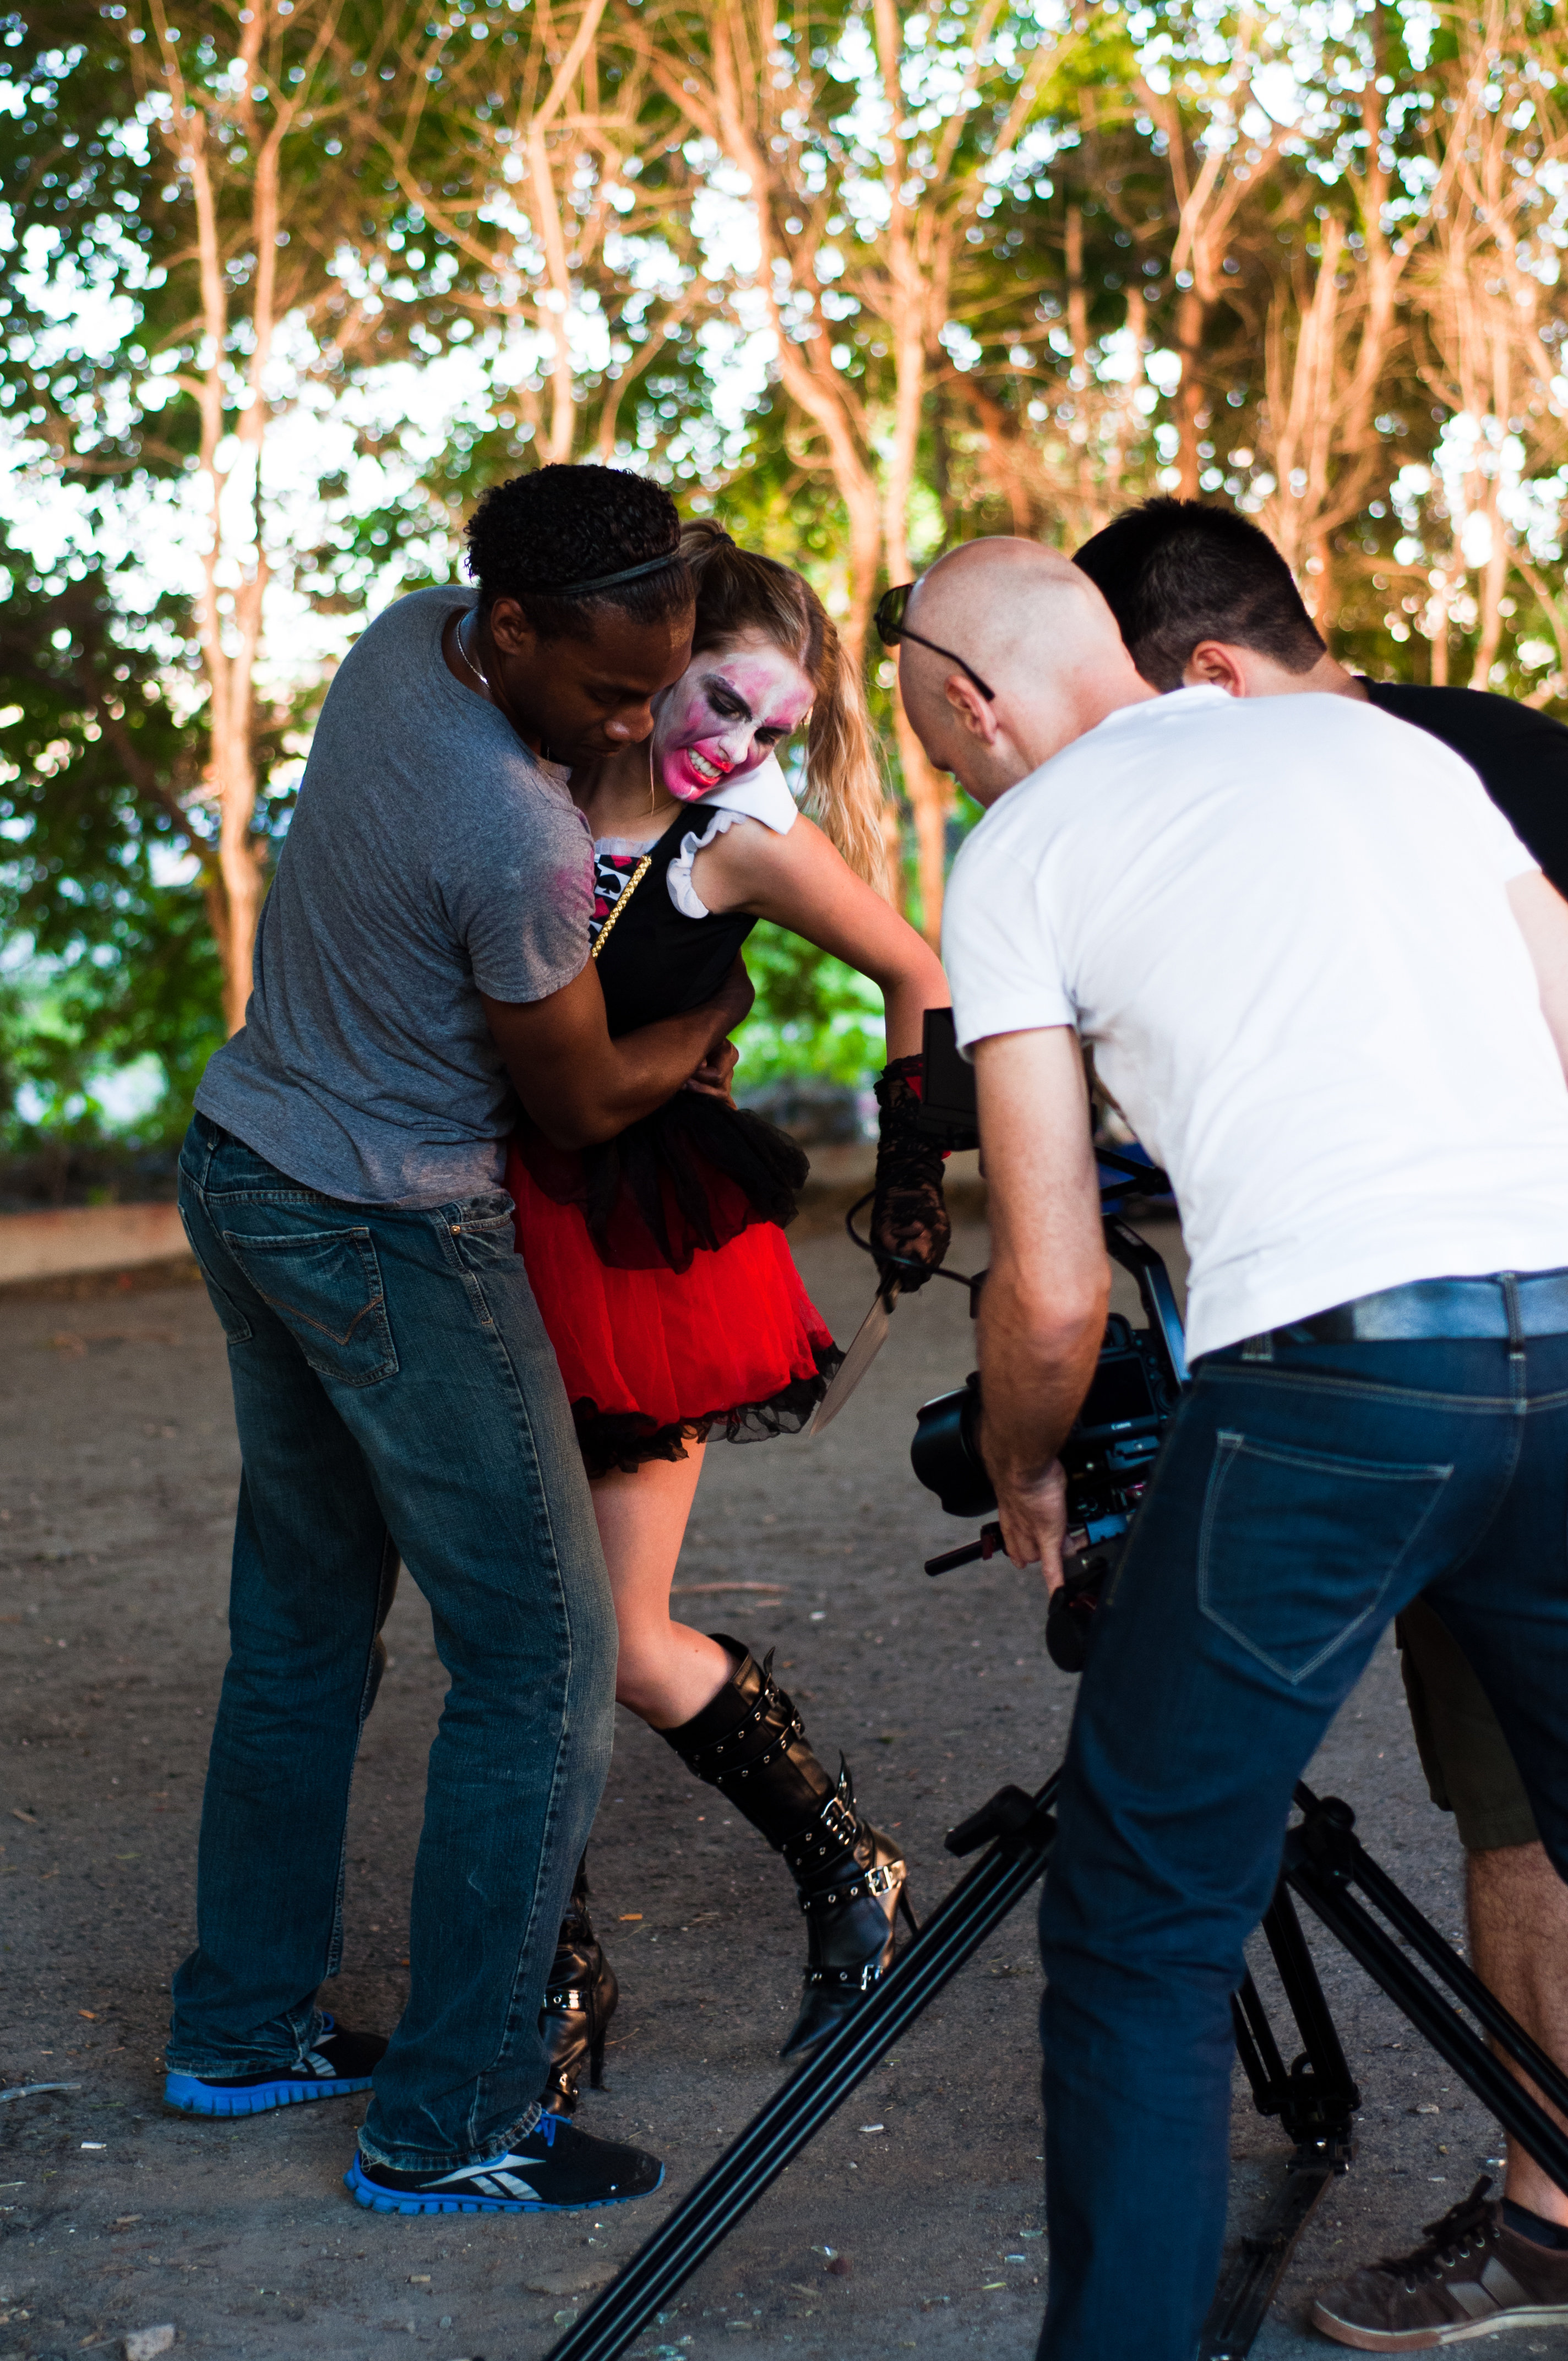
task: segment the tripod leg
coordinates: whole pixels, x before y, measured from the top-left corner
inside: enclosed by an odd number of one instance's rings
[[[1238,2052],[1253,2092],[1255,2106],[1264,2116],[1280,2114],[1285,2099],[1288,2078],[1272,2028],[1249,1971],[1232,1999],[1232,2015]]]
[[[1361,1888],[1377,1911],[1536,2083],[1551,2104],[1568,2114],[1568,2080],[1552,2059],[1532,2040],[1445,1939],[1362,1845],[1344,1816],[1349,1809],[1336,1799],[1321,1800],[1303,1785],[1296,1797],[1307,1815],[1314,1843],[1306,1849],[1320,1864]]]
[[[1470,2009],[1502,2048],[1535,2077],[1553,2104],[1568,2101],[1568,2085],[1557,2068],[1354,1836],[1354,1814],[1340,1798],[1320,1798],[1302,1783],[1295,1794],[1305,1818],[1287,1836],[1285,1876],[1327,1927],[1557,2185],[1568,2193],[1568,2137],[1448,2003],[1442,1985]],[[1433,1972],[1439,1983],[1430,1981],[1350,1889],[1358,1886]]]
[[[545,2361],[615,2361],[655,2312],[674,2294],[956,1973],[1041,1874],[1055,1839],[1055,1824],[1044,1809],[1058,1783],[1055,1777],[1032,1798],[1005,1789],[968,1828],[989,1823],[1002,1838],[938,1907],[887,1974],[806,2064],[784,2086],[547,2356]]]
[[[1282,2187],[1277,2191],[1257,2230],[1245,2237],[1223,2272],[1200,2340],[1200,2361],[1242,2361],[1255,2341],[1301,2232],[1326,2186],[1350,2162],[1354,2113],[1359,2099],[1289,1894],[1281,1880],[1262,1926],[1304,2045],[1304,2054],[1288,2074],[1259,1997],[1249,1975],[1234,2006],[1245,2030],[1246,2045],[1238,2042],[1261,2113],[1277,2113],[1296,2146]],[[1260,2081],[1248,2048],[1268,2068]]]
[[[1288,1887],[1282,1878],[1263,1925],[1287,1997],[1303,2039],[1306,2071],[1292,2070],[1292,2106],[1282,2112],[1286,2131],[1296,2140],[1321,2136],[1326,2132],[1348,2134],[1348,2126],[1360,2100]]]
[[[1257,2231],[1243,2237],[1236,2253],[1223,2268],[1199,2342],[1199,2361],[1244,2361],[1259,2332],[1296,2244],[1321,2195],[1340,2168],[1317,2153],[1315,2144],[1303,2144],[1293,2155],[1284,2184],[1275,2195]]]
[[[1300,1861],[1290,1868],[1291,1883],[1330,1930],[1429,2042],[1558,2186],[1568,2192],[1568,2137],[1536,2102],[1339,1879]]]

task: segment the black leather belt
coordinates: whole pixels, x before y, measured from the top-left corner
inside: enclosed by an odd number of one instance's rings
[[[1551,1271],[1420,1280],[1370,1294],[1245,1340],[1255,1358],[1265,1346],[1367,1341],[1509,1339],[1568,1333],[1568,1268]]]

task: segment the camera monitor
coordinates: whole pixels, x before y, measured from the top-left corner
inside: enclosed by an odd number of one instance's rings
[[[979,1146],[977,1106],[974,1070],[958,1049],[953,1015],[951,1008],[927,1009],[924,1019],[922,1101],[916,1126],[921,1133],[936,1137],[949,1149],[973,1148]]]

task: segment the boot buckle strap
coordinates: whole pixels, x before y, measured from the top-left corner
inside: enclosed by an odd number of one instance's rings
[[[782,1848],[787,1864],[795,1875],[818,1865],[837,1853],[851,1850],[861,1835],[858,1817],[835,1795],[828,1797],[816,1821],[795,1837],[787,1840]]]
[[[859,1839],[861,1831],[859,1820],[853,1810],[845,1806],[839,1796],[831,1797],[823,1811],[818,1826],[822,1836],[851,1847]]]
[[[882,1896],[896,1890],[903,1882],[903,1869],[882,1864],[861,1874],[848,1883],[831,1890],[800,1896],[800,1907],[807,1914],[822,1906],[850,1903],[865,1895]]]
[[[736,1783],[750,1778],[753,1773],[765,1772],[774,1760],[782,1757],[787,1759],[795,1737],[804,1735],[803,1726],[797,1720],[780,1731],[776,1739],[762,1752],[728,1766],[702,1769],[697,1774],[728,1795]]]
[[[805,1972],[804,1982],[807,1988],[821,1988],[829,1986],[841,1990],[854,1990],[863,1993],[872,1990],[883,1979],[883,1971],[874,1960],[857,1969],[844,1968],[834,1970],[810,1968]]]
[[[749,1737],[766,1725],[774,1705],[789,1702],[771,1681],[753,1707],[725,1738],[711,1741],[682,1752],[682,1759],[694,1774],[710,1783],[718,1783],[726,1775],[733,1775],[735,1765],[723,1759],[734,1753]],[[791,1703],[789,1719],[778,1726],[777,1736],[762,1761],[771,1760],[775,1744],[786,1749],[795,1739],[804,1737],[804,1724]]]

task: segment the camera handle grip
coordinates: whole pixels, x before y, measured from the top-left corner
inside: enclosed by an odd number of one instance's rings
[[[989,1561],[1003,1545],[1003,1531],[999,1523],[992,1521],[985,1525],[975,1541],[925,1561],[924,1570],[928,1576],[936,1576],[976,1561]]]

